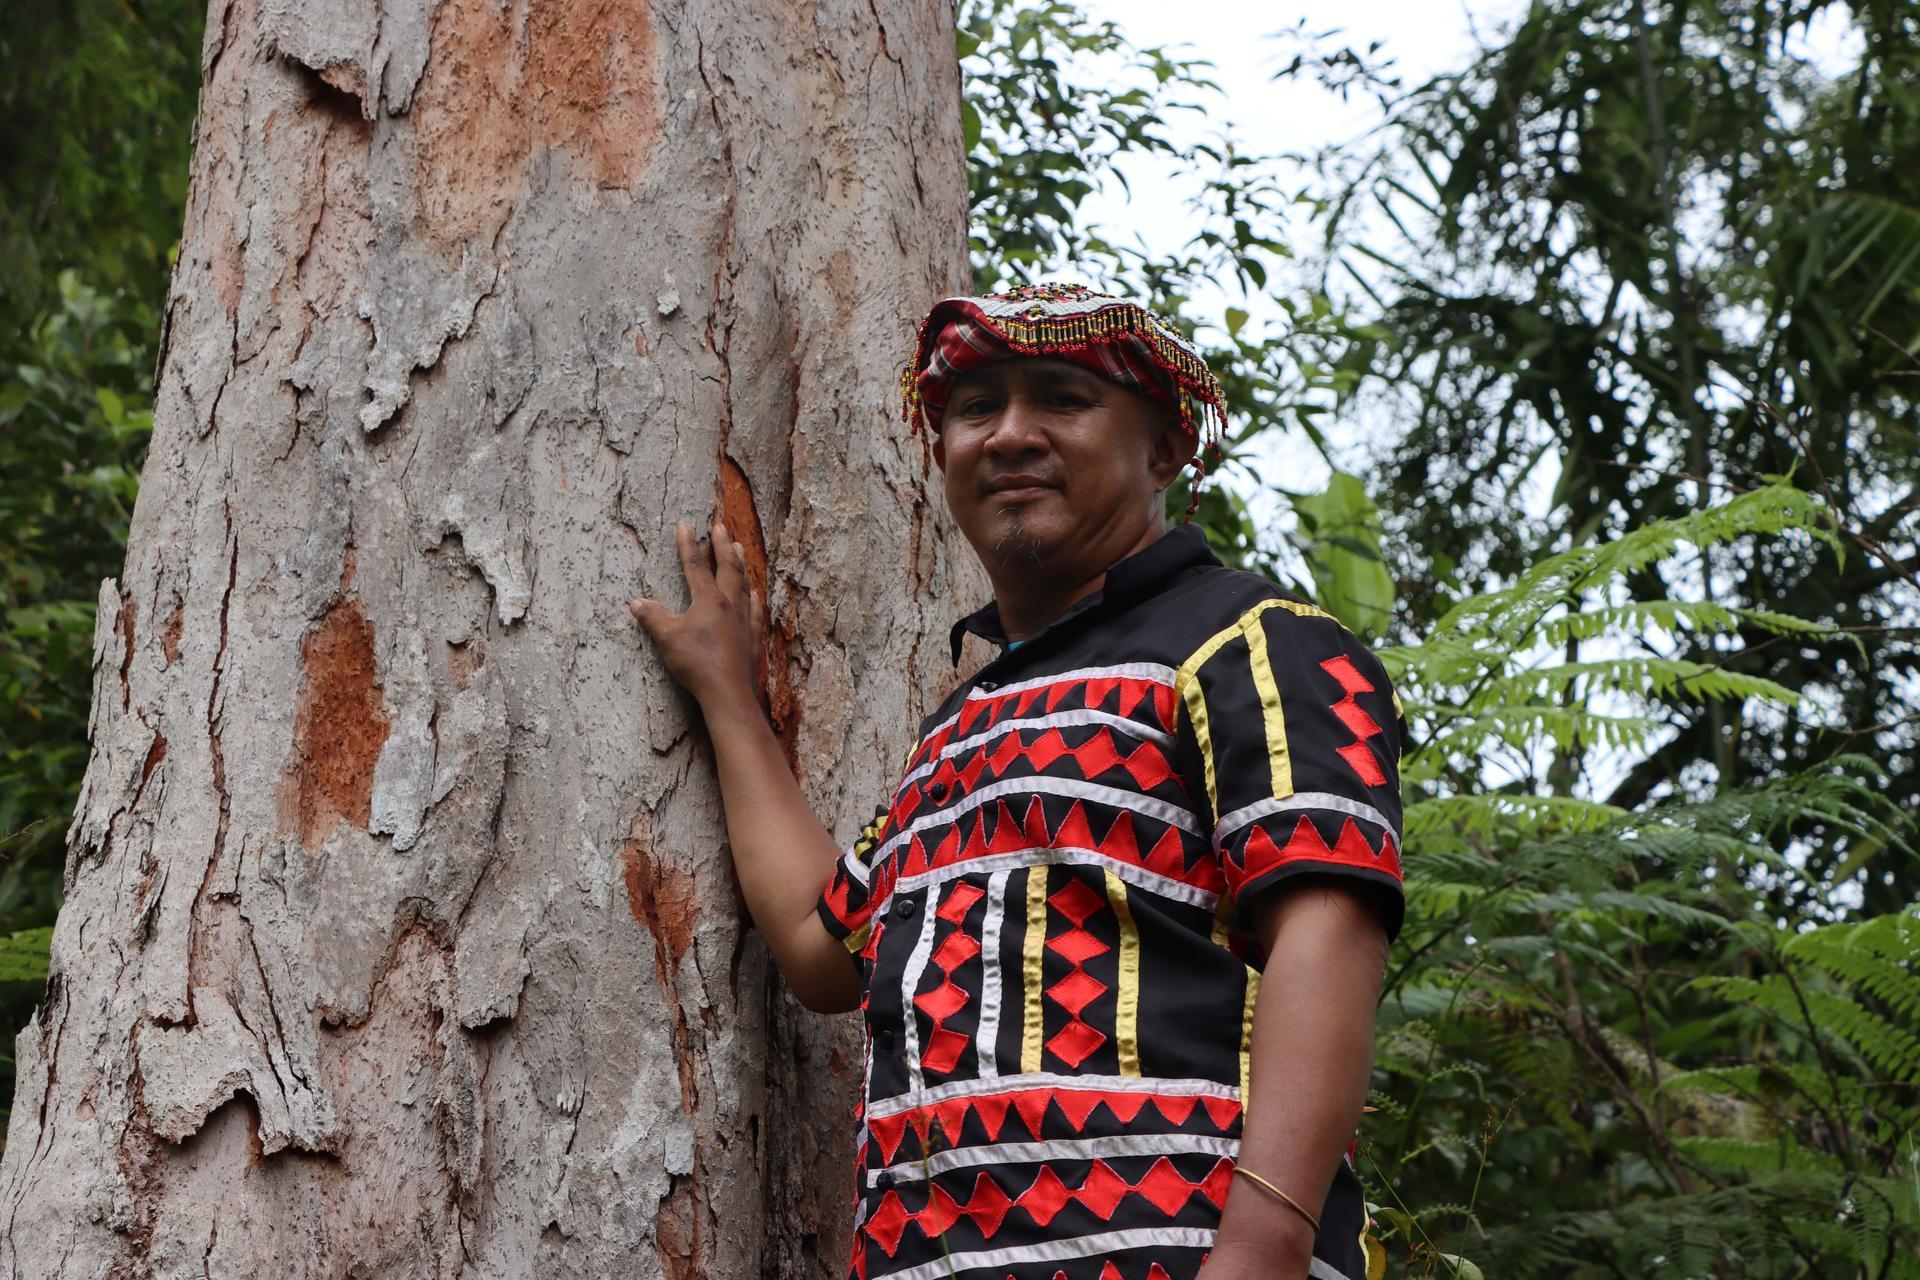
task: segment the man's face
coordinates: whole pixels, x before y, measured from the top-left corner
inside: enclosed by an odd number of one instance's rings
[[[934,448],[949,508],[997,584],[1010,580],[1071,584],[1087,580],[1149,541],[1161,524],[1161,494],[1191,454],[1185,439],[1170,427],[1167,408],[1065,360],[1014,357],[989,364],[954,380]]]

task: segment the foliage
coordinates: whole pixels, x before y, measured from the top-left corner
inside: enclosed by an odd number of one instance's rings
[[[0,938],[0,981],[37,981],[45,978],[47,971],[47,949],[50,945],[52,929],[48,926],[38,929],[20,931]]]
[[[123,294],[150,308],[149,321],[156,321],[186,196],[190,129],[199,83],[198,55],[206,5],[186,0],[14,0],[0,18],[0,100],[8,122],[0,150],[0,303],[12,317],[31,316],[51,305],[60,272],[70,270],[90,286],[107,294]],[[143,350],[152,350],[152,326],[138,337]]]
[[[1442,1250],[1471,1256],[1490,1274],[1520,1277],[1670,1272],[1690,1276],[1914,1275],[1920,1232],[1911,1165],[1920,1131],[1920,913],[1786,927],[1753,911],[1760,884],[1787,877],[1830,912],[1835,884],[1812,873],[1817,846],[1844,835],[1901,848],[1898,812],[1877,790],[1884,777],[1875,761],[1849,755],[1753,786],[1625,808],[1572,795],[1557,784],[1553,761],[1598,742],[1644,750],[1662,707],[1715,700],[1795,703],[1794,690],[1701,664],[1648,665],[1627,647],[1648,624],[1713,632],[1748,626],[1833,644],[1831,630],[1783,617],[1749,618],[1712,605],[1623,597],[1627,587],[1683,557],[1762,538],[1837,551],[1836,516],[1796,487],[1776,483],[1709,508],[1550,556],[1527,568],[1512,586],[1461,601],[1416,644],[1382,650],[1416,728],[1406,763],[1409,919],[1381,1012],[1380,1081],[1360,1165],[1414,1274],[1449,1274]],[[1623,656],[1572,662],[1554,638],[1575,632]],[[1775,844],[1788,831],[1806,832],[1783,853]]]
[[[1480,57],[1399,99],[1382,130],[1323,157],[1329,250],[1319,264],[1325,289],[1346,296],[1387,340],[1330,354],[1368,367],[1349,408],[1384,425],[1389,440],[1370,479],[1391,533],[1385,542],[1405,590],[1401,634],[1416,635],[1464,594],[1517,576],[1543,553],[1678,515],[1778,474],[1828,502],[1852,554],[1836,567],[1802,544],[1759,541],[1714,551],[1636,585],[1643,600],[1676,594],[1846,627],[1854,645],[1807,647],[1758,625],[1645,639],[1669,654],[1807,692],[1808,703],[1666,707],[1661,741],[1604,784],[1623,808],[1673,792],[1685,776],[1745,786],[1853,749],[1875,753],[1903,807],[1920,805],[1920,659],[1913,619],[1920,606],[1920,433],[1913,391],[1920,361],[1920,12],[1907,0],[1760,0],[1726,5],[1694,0],[1537,0]],[[1848,864],[1870,911],[1896,910],[1920,892],[1914,863],[1841,837],[1810,852],[1826,868]],[[1774,908],[1792,914],[1797,880],[1773,885]]]

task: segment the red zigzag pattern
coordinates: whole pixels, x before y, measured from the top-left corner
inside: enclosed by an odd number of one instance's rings
[[[899,856],[891,861],[894,876],[909,876],[957,863],[989,856],[1038,848],[1084,848],[1217,894],[1225,885],[1212,859],[1202,859],[1189,869],[1180,829],[1168,825],[1152,846],[1143,852],[1136,835],[1132,812],[1122,810],[1103,835],[1096,840],[1083,802],[1075,801],[1055,828],[1049,830],[1040,796],[1028,797],[1023,817],[1016,815],[1011,801],[1004,798],[979,807],[970,817],[949,827],[938,845],[929,849],[919,832],[913,834]],[[884,897],[893,884],[891,878],[874,886],[875,899]]]
[[[1398,878],[1402,871],[1392,832],[1384,832],[1379,850],[1374,848],[1352,818],[1345,818],[1337,842],[1329,846],[1311,817],[1303,814],[1299,818],[1286,846],[1278,846],[1263,825],[1253,827],[1240,856],[1246,872],[1243,882],[1250,881],[1281,865],[1299,861],[1333,863],[1387,872]]]
[[[1024,718],[1037,709],[1050,713],[1057,710],[1073,695],[1079,692],[1078,706],[1083,709],[1100,710],[1131,719],[1143,702],[1150,702],[1154,727],[1171,733],[1175,714],[1175,694],[1171,686],[1154,680],[1133,678],[1103,678],[1091,680],[1071,679],[996,697],[968,699],[954,720],[919,744],[909,761],[909,768],[925,763],[954,740],[978,733],[1005,719]]]
[[[1042,1229],[1071,1203],[1080,1203],[1103,1221],[1109,1221],[1122,1200],[1131,1194],[1144,1198],[1168,1218],[1177,1213],[1197,1190],[1217,1208],[1223,1207],[1235,1162],[1222,1156],[1206,1177],[1197,1182],[1182,1176],[1164,1155],[1136,1183],[1129,1183],[1104,1161],[1095,1160],[1079,1187],[1070,1191],[1049,1166],[1043,1165],[1028,1190],[1010,1199],[985,1169],[978,1173],[969,1200],[963,1206],[935,1182],[927,1204],[917,1212],[908,1211],[898,1192],[888,1191],[861,1229],[891,1257],[895,1254],[908,1224],[916,1226],[930,1241],[942,1235],[963,1217],[972,1221],[986,1239],[996,1234],[1013,1208],[1021,1209]]]
[[[1200,1107],[1220,1133],[1227,1133],[1240,1115],[1238,1099],[1188,1094],[1154,1094],[1086,1089],[1042,1088],[952,1099],[888,1116],[868,1118],[869,1131],[885,1161],[891,1162],[906,1133],[912,1130],[925,1150],[930,1132],[936,1125],[949,1145],[959,1145],[961,1126],[970,1114],[979,1120],[989,1143],[998,1141],[1009,1112],[1018,1116],[1032,1140],[1043,1140],[1048,1107],[1054,1106],[1074,1134],[1083,1133],[1095,1108],[1104,1107],[1119,1127],[1131,1125],[1149,1103],[1172,1126],[1184,1125]]]
[[[1379,725],[1357,702],[1357,693],[1374,691],[1374,686],[1360,674],[1348,657],[1341,655],[1318,664],[1342,687],[1344,697],[1330,707],[1334,714],[1355,737],[1355,741],[1335,750],[1369,787],[1386,785],[1386,776],[1366,741],[1384,732]]]
[[[1103,726],[1078,746],[1068,746],[1060,730],[1054,727],[1041,732],[1031,743],[1022,743],[1020,731],[1010,731],[990,750],[982,749],[969,754],[964,765],[955,765],[956,756],[943,761],[925,781],[919,793],[942,797],[939,803],[956,800],[975,789],[984,776],[989,780],[1004,776],[1022,759],[1029,761],[1035,774],[1047,774],[1061,759],[1071,759],[1078,768],[1080,777],[1091,782],[1114,768],[1123,768],[1140,791],[1149,791],[1176,776],[1160,749],[1152,743],[1141,743],[1126,755],[1116,746],[1112,728]]]

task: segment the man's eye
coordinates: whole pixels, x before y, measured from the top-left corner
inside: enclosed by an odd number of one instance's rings
[[[991,411],[993,406],[991,401],[984,397],[975,397],[963,401],[958,408],[959,413],[971,416],[977,416]]]

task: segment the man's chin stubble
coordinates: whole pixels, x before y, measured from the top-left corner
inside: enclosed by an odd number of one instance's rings
[[[1029,530],[1021,512],[1015,509],[1007,513],[1005,524],[1001,535],[994,547],[995,558],[1003,565],[1010,565],[1023,560],[1029,561],[1037,567],[1042,563],[1039,538]]]

